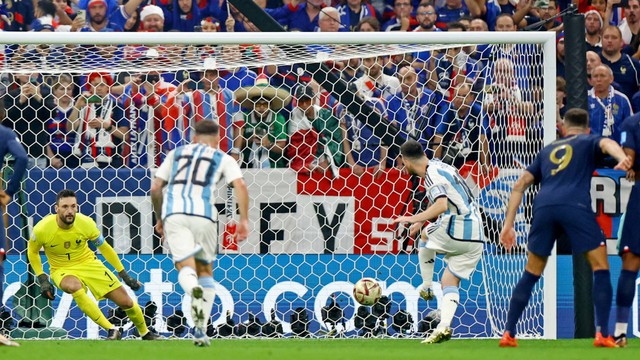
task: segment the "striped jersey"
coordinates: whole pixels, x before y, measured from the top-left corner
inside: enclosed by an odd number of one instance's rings
[[[175,149],[171,151],[158,169],[155,176],[167,182],[167,187],[164,197],[162,212],[162,219],[174,214],[184,214],[205,217],[217,222],[217,212],[214,199],[217,188],[216,184],[223,178],[227,185],[242,177],[240,167],[232,157],[215,148],[202,144],[190,144]]]
[[[484,241],[483,226],[481,216],[472,193],[468,186],[455,168],[438,160],[430,160],[427,167],[426,175],[424,180],[428,198],[432,205],[439,197],[446,197],[448,201],[448,209],[438,217],[437,222],[440,226],[445,226],[449,235],[455,240],[478,241]]]

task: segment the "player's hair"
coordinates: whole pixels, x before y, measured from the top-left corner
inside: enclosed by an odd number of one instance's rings
[[[589,114],[586,110],[579,108],[573,108],[568,110],[565,114],[564,121],[565,125],[569,127],[574,127],[589,128]]]
[[[196,135],[215,135],[219,134],[219,130],[220,128],[217,122],[215,121],[211,121],[206,120],[196,123],[195,127],[195,131]]]
[[[65,198],[72,197],[76,198],[76,194],[75,191],[68,189],[64,189],[59,192],[58,193],[56,197],[56,205],[58,205],[61,199]]]
[[[407,140],[400,148],[401,156],[408,159],[419,159],[425,156],[422,146],[418,141],[414,140]]]

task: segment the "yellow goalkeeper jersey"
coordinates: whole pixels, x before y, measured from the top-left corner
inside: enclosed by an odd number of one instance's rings
[[[93,219],[77,212],[73,226],[69,229],[63,229],[59,227],[56,221],[57,214],[48,215],[35,225],[30,241],[34,246],[42,245],[52,271],[57,269],[80,264],[95,259],[95,253],[88,247],[88,241],[93,241],[96,246],[100,246],[104,240]]]

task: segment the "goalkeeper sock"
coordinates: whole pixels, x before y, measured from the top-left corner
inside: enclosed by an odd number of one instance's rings
[[[178,281],[180,285],[183,289],[186,294],[191,295],[193,288],[198,285],[198,278],[196,272],[193,268],[188,266],[185,266],[180,269],[178,276]]]
[[[616,307],[616,317],[615,336],[619,336],[624,333],[626,334],[628,325],[630,309],[633,301],[635,290],[635,283],[637,275],[637,272],[626,270],[622,270],[617,286]]]
[[[113,329],[114,325],[110,323],[101,311],[96,303],[89,297],[84,288],[81,289],[73,293],[72,296],[78,306],[83,312],[85,314],[97,324],[106,330]]]
[[[133,323],[137,329],[141,337],[147,334],[149,331],[145,322],[144,316],[142,311],[138,304],[135,301],[134,304],[131,308],[127,309],[123,309],[129,318]]]
[[[420,247],[418,254],[420,272],[423,280],[423,284],[430,287],[432,283],[434,270],[435,258],[436,254],[434,250],[428,249],[425,247]]]
[[[198,283],[202,286],[203,290],[203,297],[204,303],[203,310],[205,321],[205,328],[206,328],[210,320],[211,313],[215,298],[214,280],[210,275],[205,277],[200,277]]]
[[[438,326],[438,328],[442,329],[450,327],[459,303],[459,290],[457,286],[446,286],[443,290],[443,300],[441,307],[441,320]]]
[[[505,327],[505,331],[509,331],[511,336],[515,336],[516,325],[530,299],[532,290],[534,286],[541,277],[537,276],[525,270],[521,278],[514,289],[511,297],[510,304],[507,316],[507,321]]]
[[[603,337],[607,337],[609,334],[609,328],[608,327],[612,301],[612,287],[610,275],[610,270],[599,270],[594,272],[594,284],[592,292],[593,300],[595,306],[596,324],[596,331],[600,331]]]

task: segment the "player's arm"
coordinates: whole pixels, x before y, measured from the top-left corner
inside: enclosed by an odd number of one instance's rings
[[[156,217],[156,229],[159,234],[162,235],[162,217],[163,195],[163,189],[167,183],[165,180],[160,178],[156,176],[153,181],[150,192],[151,192],[151,197],[153,209]]]
[[[140,283],[128,274],[114,249],[109,243],[105,241],[104,237],[101,235],[94,240],[92,240],[100,252],[108,263],[113,266],[117,273],[130,288],[135,291],[141,288],[141,283]]]
[[[517,210],[521,203],[525,190],[535,182],[535,177],[530,171],[525,171],[516,182],[511,193],[507,207],[506,215],[502,230],[500,235],[500,239],[502,244],[509,253],[515,244],[516,240],[514,225]]]
[[[401,223],[405,222],[414,223],[422,223],[436,218],[448,209],[447,186],[443,183],[436,183],[427,189],[427,195],[430,200],[431,205],[424,211],[411,216],[401,216],[395,219],[393,223]]]
[[[627,171],[631,168],[633,163],[627,155],[621,146],[616,142],[608,138],[602,138],[599,143],[600,148],[602,152],[611,156],[617,160],[618,164],[613,169]]]
[[[44,272],[42,262],[40,256],[40,249],[42,248],[42,244],[38,242],[33,238],[28,242],[27,254],[29,263],[35,274],[39,284],[42,296],[50,300],[54,300],[55,296],[55,291],[53,286],[49,280],[48,276]]]
[[[236,234],[238,241],[242,241],[246,239],[249,231],[248,214],[249,199],[248,190],[245,182],[242,177],[231,181],[234,188],[239,211],[240,215],[240,219]]]

